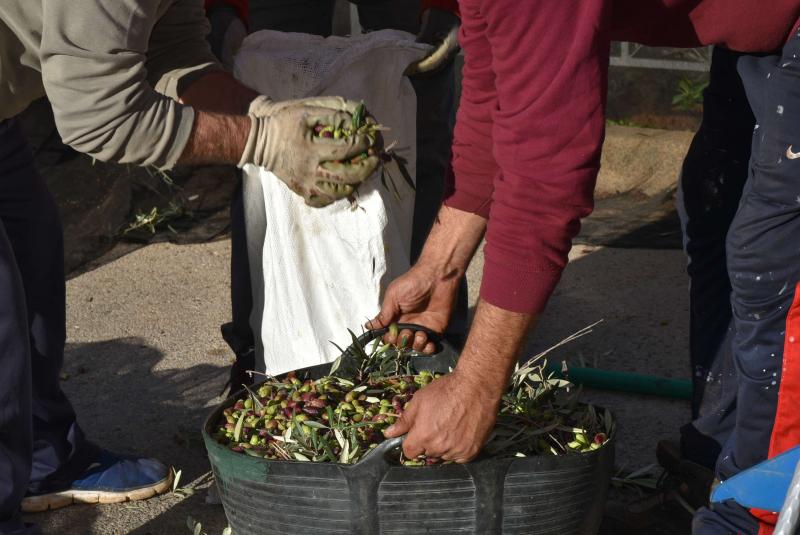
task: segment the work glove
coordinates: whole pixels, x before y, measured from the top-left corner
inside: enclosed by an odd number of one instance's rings
[[[373,174],[380,162],[377,154],[361,158],[370,146],[369,140],[362,135],[336,139],[314,135],[316,126],[337,126],[349,124],[359,103],[336,97],[323,97],[275,102],[264,96],[255,98],[248,109],[252,124],[246,145],[238,166],[243,167],[247,162],[264,167],[271,171],[293,191],[302,197],[309,206],[322,207],[351,195],[359,185]]]
[[[247,29],[235,10],[229,6],[221,3],[215,5],[208,10],[207,15],[212,29],[207,37],[213,53],[226,69],[232,70],[234,58],[247,34]]]
[[[417,37],[417,42],[433,45],[434,49],[430,54],[421,60],[410,65],[403,74],[410,76],[425,73],[434,73],[440,70],[454,60],[460,49],[457,37],[460,26],[460,18],[452,12],[433,7],[428,9],[422,14],[420,30]]]

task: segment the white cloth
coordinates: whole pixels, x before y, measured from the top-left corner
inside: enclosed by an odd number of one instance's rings
[[[355,205],[345,199],[321,209],[308,207],[273,174],[262,168],[247,165],[244,169],[245,214],[254,303],[251,323],[257,342],[257,366],[271,375],[331,361],[340,353],[331,341],[344,348],[351,343],[347,329],[360,334],[362,324],[378,311],[386,285],[408,269],[411,228],[414,206],[414,194],[393,162],[386,166],[393,179],[382,183],[379,173],[358,188]],[[405,159],[410,176],[415,177],[416,147],[416,98],[409,80],[402,75],[407,65],[425,56],[430,47],[415,43],[413,35],[403,32],[388,30],[346,38],[264,31],[250,35],[243,43],[235,61],[235,76],[256,91],[277,100],[324,95],[336,95],[363,101],[380,124],[392,129],[384,134],[385,144],[396,142],[395,151]]]

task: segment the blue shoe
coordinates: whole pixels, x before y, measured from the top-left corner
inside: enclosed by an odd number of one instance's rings
[[[98,460],[90,465],[66,490],[25,496],[21,505],[22,511],[28,513],[45,511],[59,508],[76,503],[92,504],[97,503],[115,503],[147,499],[170,490],[172,482],[172,471],[160,462],[154,459],[120,455],[103,449]]]

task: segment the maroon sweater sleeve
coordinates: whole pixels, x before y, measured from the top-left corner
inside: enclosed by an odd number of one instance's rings
[[[453,149],[454,182],[446,200],[448,206],[488,216],[487,239],[481,297],[502,309],[520,312],[541,312],[566,264],[571,241],[580,229],[580,218],[591,213],[593,190],[598,170],[604,130],[604,108],[609,48],[607,0],[461,0],[461,43],[465,53],[464,76]]]

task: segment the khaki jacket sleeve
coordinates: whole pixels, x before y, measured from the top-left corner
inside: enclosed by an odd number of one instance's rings
[[[153,28],[147,53],[147,63],[148,79],[156,90],[175,99],[194,81],[201,75],[211,70],[221,70],[222,67],[212,52],[206,37],[210,31],[210,25],[206,16],[202,0],[175,0]]]
[[[217,68],[203,40],[207,27],[200,0],[177,0],[173,2],[153,0],[43,0],[43,24],[40,55],[44,86],[53,109],[57,127],[65,143],[100,160],[169,168],[175,165],[190,136],[194,119],[194,110],[173,100],[181,86],[208,68]]]

